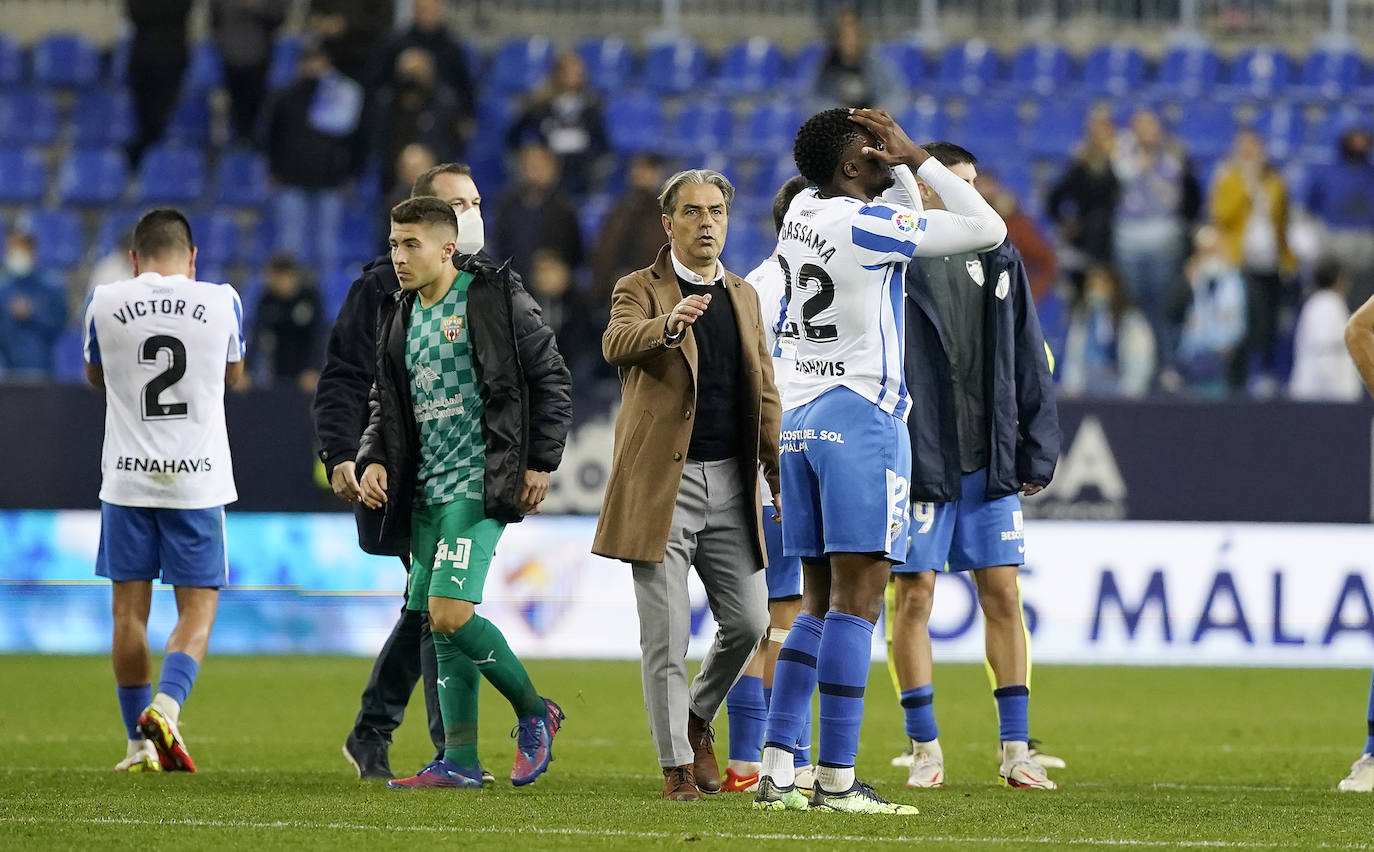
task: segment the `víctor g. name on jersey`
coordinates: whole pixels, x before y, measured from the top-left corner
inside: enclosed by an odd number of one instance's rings
[[[126,301],[116,310],[112,312],[112,316],[123,325],[140,318],[161,315],[188,316],[203,323],[207,323],[206,314],[207,309],[204,304],[196,303],[188,309],[189,303],[183,299],[174,299],[165,297]]]

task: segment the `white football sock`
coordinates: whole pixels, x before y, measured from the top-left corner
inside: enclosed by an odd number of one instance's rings
[[[785,788],[793,785],[795,780],[794,771],[794,757],[792,753],[777,747],[770,746],[763,750],[761,776],[770,778],[777,787]]]
[[[927,742],[920,742],[913,739],[911,742],[913,754],[925,754],[929,755],[931,759],[943,763],[942,750],[937,737],[937,739]]]
[[[1002,762],[1003,766],[1008,766],[1020,760],[1028,759],[1028,743],[1024,741],[1002,741],[1003,753],[1003,758]]]
[[[135,756],[144,746],[147,741],[142,738],[137,739],[131,739],[127,741],[126,752],[126,759]]]
[[[844,793],[854,786],[855,776],[854,767],[832,767],[821,765],[818,769],[817,780],[822,790],[829,793]]]
[[[164,717],[169,719],[174,724],[179,724],[179,718],[180,704],[165,693],[159,692],[153,698],[150,706],[159,711]]]

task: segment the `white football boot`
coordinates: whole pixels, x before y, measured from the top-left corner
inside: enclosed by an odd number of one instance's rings
[[[128,741],[126,757],[114,766],[116,772],[157,772],[161,770],[161,765],[155,748],[152,742],[144,739]]]
[[[999,781],[1002,786],[1015,788],[1053,790],[1058,786],[1048,777],[1044,768],[1029,756],[1027,742],[1005,742],[1003,746],[1003,758],[999,772]]]
[[[1338,783],[1338,790],[1344,792],[1374,792],[1374,755],[1366,753],[1351,766],[1350,774]]]
[[[914,741],[911,741],[913,756],[906,785],[913,788],[939,788],[944,786],[945,777],[942,752],[937,739],[926,744]]]

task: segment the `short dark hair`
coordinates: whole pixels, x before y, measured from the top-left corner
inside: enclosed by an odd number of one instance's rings
[[[295,257],[288,253],[284,252],[278,252],[269,257],[266,264],[267,271],[277,273],[301,274],[302,270]]]
[[[190,224],[183,212],[173,208],[156,208],[144,214],[134,227],[131,246],[133,252],[142,258],[155,258],[174,252],[190,253],[194,246]]]
[[[949,141],[936,141],[927,143],[921,146],[933,158],[948,168],[962,164],[976,165],[979,161],[973,154],[963,147]]]
[[[1313,271],[1313,279],[1314,289],[1318,290],[1331,289],[1339,283],[1343,274],[1343,268],[1339,260],[1331,256],[1323,256],[1316,264]]]
[[[790,178],[783,184],[775,195],[772,205],[772,212],[775,229],[775,233],[780,232],[787,212],[796,195],[812,184],[802,176],[798,175]]]
[[[807,120],[798,131],[794,143],[794,160],[800,174],[815,185],[824,185],[831,182],[840,163],[845,149],[862,135],[861,126],[850,119],[850,110],[843,108],[833,108],[816,114]]]
[[[434,181],[439,175],[448,174],[471,176],[471,168],[466,164],[455,162],[450,162],[437,165],[427,170],[415,180],[411,193],[412,198],[424,196],[434,196]]]
[[[458,230],[456,215],[450,205],[441,199],[433,196],[419,196],[402,201],[391,209],[391,221],[396,224],[419,224],[445,226],[456,234]]]

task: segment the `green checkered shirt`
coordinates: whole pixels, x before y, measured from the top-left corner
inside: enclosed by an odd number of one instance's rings
[[[473,361],[466,311],[471,274],[462,271],[443,300],[427,308],[416,299],[410,315],[405,358],[420,441],[420,454],[416,496],[422,504],[436,504],[462,499],[482,500],[485,463],[485,443],[482,430],[482,386]]]

